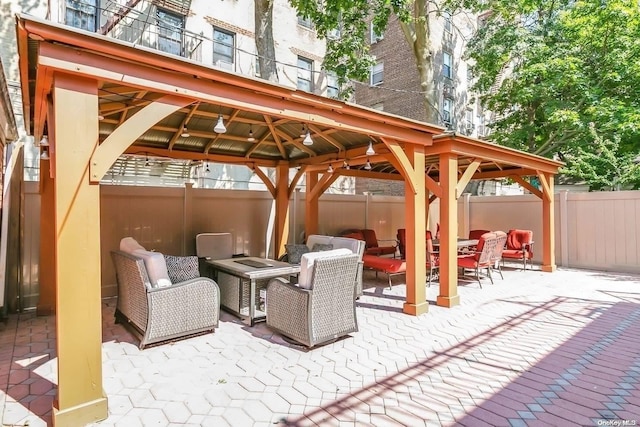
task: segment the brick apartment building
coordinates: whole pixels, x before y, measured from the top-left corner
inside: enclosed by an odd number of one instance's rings
[[[427,96],[428,103],[433,106],[436,114],[428,114],[425,104],[425,97],[421,92],[419,76],[414,55],[404,36],[397,18],[392,16],[386,31],[381,35],[375,34],[371,27],[370,34],[371,52],[376,58],[377,62],[371,71],[369,84],[356,84],[355,103],[390,113],[422,121],[429,121],[430,116],[438,118],[436,124],[466,135],[478,137],[484,136],[485,129],[484,125],[485,113],[470,90],[472,79],[468,65],[463,59],[465,42],[473,33],[477,27],[476,16],[465,14],[451,15],[443,13],[439,16],[434,13],[429,16],[431,52],[433,59],[434,82]],[[404,184],[396,182],[366,179],[357,179],[355,193],[369,192],[375,194],[404,195]]]

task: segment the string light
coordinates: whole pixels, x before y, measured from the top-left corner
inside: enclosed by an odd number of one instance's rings
[[[307,146],[313,145],[313,140],[311,137],[309,130],[308,129],[304,138],[303,143],[306,147]]]
[[[219,134],[223,134],[226,133],[227,130],[224,124],[223,116],[220,113],[218,119],[218,120],[213,130],[217,133]]]
[[[369,145],[365,153],[366,155],[371,156],[375,154],[375,151],[372,144],[372,142],[370,139],[369,144]]]

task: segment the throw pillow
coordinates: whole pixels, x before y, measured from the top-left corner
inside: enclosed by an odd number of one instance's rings
[[[314,252],[326,251],[334,249],[334,248],[333,244],[325,244],[317,243],[315,244],[314,244],[311,251]]]
[[[201,277],[199,276],[199,264],[197,256],[178,256],[164,255],[165,260],[169,277],[172,283],[174,284]]]
[[[132,254],[143,259],[149,280],[152,288],[161,288],[171,286],[172,283],[168,275],[168,273],[165,259],[162,253],[142,250],[136,250]]]
[[[120,240],[120,250],[127,253],[131,254],[136,250],[147,250],[137,242],[134,238],[130,237],[126,237]]]
[[[286,244],[285,247],[287,254],[288,263],[293,264],[300,264],[301,258],[303,254],[310,252],[309,248],[304,244]]]

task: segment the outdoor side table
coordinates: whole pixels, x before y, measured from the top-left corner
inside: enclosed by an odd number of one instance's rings
[[[288,279],[293,275],[297,275],[300,271],[300,266],[273,260],[255,257],[244,257],[218,260],[206,260],[207,264],[211,267],[214,279],[220,288],[221,300],[221,307],[242,319],[243,323],[253,326],[255,322],[266,320],[266,310],[264,306],[264,298],[260,291],[266,292],[266,287],[270,279],[277,277],[283,277]]]

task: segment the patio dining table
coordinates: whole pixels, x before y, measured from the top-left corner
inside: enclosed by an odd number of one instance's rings
[[[477,245],[479,241],[478,239],[474,239],[458,238],[457,241],[457,245],[458,249],[460,249],[472,246],[477,246]],[[431,242],[433,242],[434,249],[440,247],[440,241],[439,239],[435,239]]]

